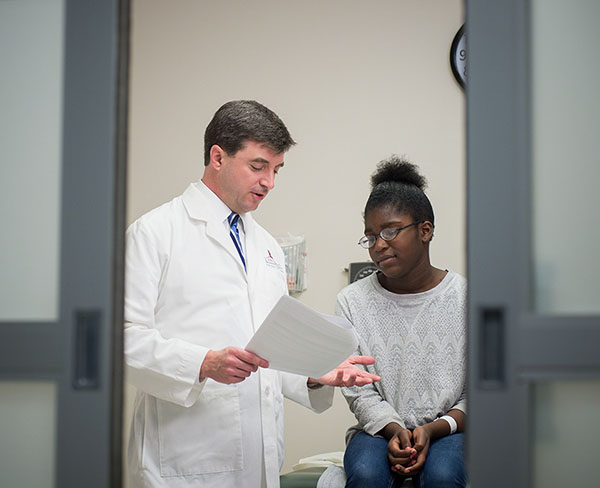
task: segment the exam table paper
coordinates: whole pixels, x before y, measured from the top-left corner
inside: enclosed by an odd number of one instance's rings
[[[357,336],[350,322],[342,317],[327,315],[317,312],[294,298],[284,295],[279,300],[246,346],[247,350],[269,361],[272,369],[318,378],[335,368],[356,350],[358,345]]]

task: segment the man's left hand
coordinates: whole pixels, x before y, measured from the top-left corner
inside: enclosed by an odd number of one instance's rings
[[[336,368],[318,379],[312,378],[308,378],[308,383],[342,387],[363,386],[381,380],[379,376],[369,373],[365,370],[355,365],[365,365],[369,365],[375,363],[375,358],[368,356],[350,356]]]

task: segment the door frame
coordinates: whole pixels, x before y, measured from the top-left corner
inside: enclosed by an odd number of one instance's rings
[[[41,321],[1,322],[0,327],[0,379],[8,381],[51,381],[56,385],[57,395],[55,486],[67,488],[80,486],[110,488],[121,486],[123,375],[123,344],[124,256],[130,4],[129,0],[107,0],[99,3],[64,0],[62,120],[59,304],[57,320]],[[82,331],[93,331],[87,337]],[[86,347],[75,350],[78,344]]]
[[[533,383],[564,379],[600,378],[600,358],[597,353],[600,334],[597,316],[545,316],[534,312],[532,257],[533,253],[532,156],[531,20],[529,0],[505,0],[498,2],[466,0],[468,74],[467,103],[467,249],[469,347],[469,410],[467,418],[467,458],[471,487],[531,487],[532,389]]]

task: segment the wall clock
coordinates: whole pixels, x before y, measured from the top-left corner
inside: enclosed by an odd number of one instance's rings
[[[454,75],[459,84],[464,88],[466,84],[467,71],[466,56],[466,36],[465,25],[463,24],[456,34],[452,42],[450,52],[450,64]]]

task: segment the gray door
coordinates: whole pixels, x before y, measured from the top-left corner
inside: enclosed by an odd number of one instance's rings
[[[121,345],[124,215],[125,124],[127,75],[128,1],[113,0],[97,2],[69,0],[0,0],[0,141],[0,270],[0,487],[104,487],[120,487],[122,372],[122,349]]]
[[[468,464],[472,487],[599,487],[600,459],[598,452],[600,397],[600,261],[597,257],[600,239],[600,160],[597,142],[600,134],[600,28],[600,3],[594,0],[507,0],[501,1],[467,0],[468,85],[467,90],[469,341],[469,367]]]

